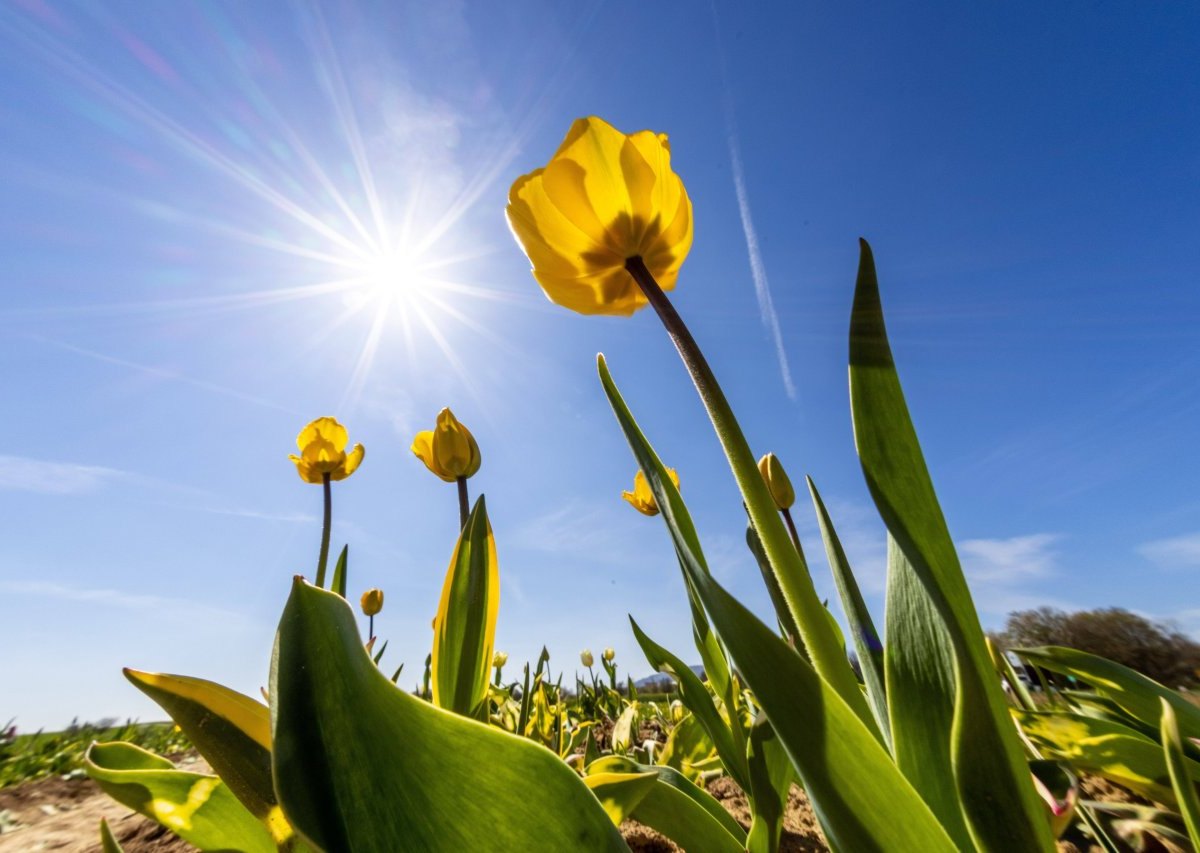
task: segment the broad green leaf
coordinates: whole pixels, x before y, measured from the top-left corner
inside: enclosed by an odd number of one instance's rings
[[[1174,709],[1166,700],[1161,699],[1161,738],[1172,787],[1194,849],[1200,850],[1200,800],[1197,796],[1195,768],[1196,764],[1184,756],[1182,739]]]
[[[787,533],[760,473],[731,412],[722,398],[719,404],[725,406],[732,445],[725,444],[727,455],[736,444],[737,452],[729,458],[751,518],[794,616],[808,655],[822,678],[836,690],[876,737],[882,737],[847,659],[843,647],[833,631],[825,608],[818,596],[802,559]],[[597,360],[601,381],[611,406],[649,485],[681,559],[686,550],[693,565],[686,566],[690,577],[692,568],[709,575],[695,527],[677,488],[654,453],[615,384],[601,354]]]
[[[180,771],[169,761],[131,744],[120,742],[92,744],[87,751],[84,764],[87,774],[111,797],[131,809],[157,822],[202,851],[242,851],[246,853],[274,853],[276,846],[264,825],[248,811],[216,776]]]
[[[331,586],[331,590],[344,598],[346,597],[347,573],[348,551],[348,545],[345,545],[340,553],[335,565]]]
[[[627,847],[597,800],[572,770],[551,752],[530,741],[432,706],[396,687],[376,668],[363,648],[352,611],[344,599],[296,579],[279,627],[271,672],[274,779],[279,800],[293,827],[315,845],[327,851],[353,850],[357,853],[392,853],[399,850],[451,851],[478,850],[482,842],[492,850],[535,850],[625,851]]]
[[[213,682],[184,676],[148,673],[126,668],[124,673],[129,681],[163,708],[191,741],[221,779],[248,810],[265,823],[276,840],[282,842],[292,834],[278,807],[271,776],[270,735],[270,718],[267,706],[256,700]]]
[[[658,764],[675,769],[692,782],[701,781],[702,771],[696,767],[716,755],[716,748],[704,727],[692,713],[688,713],[671,728],[666,742],[659,754]]]
[[[850,327],[850,389],[855,441],[867,485],[881,517],[922,584],[944,628],[954,654],[956,677],[954,725],[949,735],[959,797],[975,843],[983,851],[1051,851],[1055,848],[1000,686],[984,644],[983,632],[937,498],[909,415],[887,337],[873,258],[868,244],[861,240],[861,258]],[[905,643],[907,639],[888,634],[888,645]]]
[[[883,667],[884,648],[828,512],[812,479],[805,477],[817,516],[826,554],[842,604],[862,672],[868,699],[886,741],[890,742],[890,725]]]
[[[888,566],[885,616],[887,637],[895,639],[886,645],[884,660],[892,737],[892,751],[897,764],[962,849],[972,848],[954,779],[950,732],[953,722],[955,695],[953,654],[943,626],[918,577],[890,534],[887,551]]]
[[[634,810],[656,784],[657,778],[654,773],[605,773],[591,774],[583,778],[584,783],[599,801],[615,826],[619,826],[626,819],[632,817]]]
[[[794,774],[790,759],[770,724],[765,714],[761,714],[752,727],[747,750],[748,771],[750,776],[752,819],[746,842],[747,853],[775,853],[778,848],[788,797]]]
[[[1158,802],[1174,803],[1175,799],[1161,745],[1137,732],[1120,724],[1098,718],[1060,713],[1014,711],[1014,715],[1029,739],[1044,755],[1066,761],[1079,771],[1100,775]],[[1194,782],[1200,782],[1200,763],[1185,758],[1185,766]]]
[[[1015,653],[1039,667],[1082,680],[1094,688],[1100,695],[1110,699],[1152,731],[1159,731],[1161,716],[1161,700],[1165,700],[1175,711],[1181,732],[1186,738],[1200,738],[1200,707],[1192,704],[1180,694],[1129,668],[1108,659],[1070,648],[1048,646],[1025,649],[1014,649]]]
[[[123,849],[116,839],[112,832],[106,819],[101,817],[100,825],[101,845],[102,853],[123,853]]]
[[[750,790],[745,748],[734,735],[733,728],[739,725],[735,717],[736,709],[728,708],[729,722],[722,718],[710,694],[696,674],[676,656],[657,644],[642,631],[634,619],[629,617],[635,637],[651,665],[657,671],[668,675],[676,680],[683,704],[704,727],[715,746],[727,773],[745,792]]]
[[[435,633],[431,664],[432,696],[435,705],[466,716],[474,716],[486,698],[492,659],[500,589],[495,543],[487,516],[485,502],[481,494],[460,534],[443,587],[435,624]]]
[[[620,756],[608,756],[587,766],[585,779],[592,787],[591,779],[597,777],[624,776],[630,778],[639,778],[648,775],[655,781],[633,808],[628,812],[628,816],[660,832],[690,853],[742,853],[747,835],[716,799],[671,768],[641,764]]]

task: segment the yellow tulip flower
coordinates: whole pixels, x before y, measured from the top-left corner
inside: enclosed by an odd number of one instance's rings
[[[410,449],[426,466],[433,473],[446,482],[455,482],[459,477],[470,478],[480,469],[481,457],[479,447],[469,430],[458,422],[449,408],[443,408],[437,417],[437,424],[434,430],[419,432],[415,437]]]
[[[768,453],[758,460],[758,468],[778,509],[782,511],[790,508],[796,499],[794,489],[787,474],[779,460],[774,453]]]
[[[382,609],[384,598],[384,594],[382,590],[377,588],[372,588],[363,593],[360,602],[361,608],[364,615],[371,617],[379,613]]]
[[[508,660],[508,654],[502,651],[494,652],[492,664],[493,668],[499,669],[505,666]]]
[[[581,662],[584,667],[591,668],[594,663],[594,659],[590,650],[585,649],[581,652],[580,657]]]
[[[517,179],[512,186],[506,211],[510,227],[532,264],[532,273],[551,301],[584,314],[630,315],[648,302],[624,265],[631,258],[640,257],[664,291],[673,289],[680,268],[693,242],[692,207],[681,179],[671,169],[668,136],[644,130],[627,136],[596,116],[576,120],[549,164]]]
[[[604,660],[609,663],[612,663],[615,658],[615,651],[612,647],[608,647],[604,649],[602,656]]]
[[[333,417],[323,417],[310,422],[299,434],[296,441],[301,455],[289,454],[289,459],[294,463],[301,478],[306,482],[321,485],[324,481],[324,475],[328,474],[330,480],[339,481],[348,477],[358,468],[364,458],[364,447],[357,443],[349,454],[345,453],[348,440],[347,430]]]
[[[643,471],[639,469],[635,475],[633,491],[622,491],[622,497],[641,513],[648,516],[658,515],[659,508]],[[668,467],[667,472],[677,489],[679,485],[679,479],[675,470]]]

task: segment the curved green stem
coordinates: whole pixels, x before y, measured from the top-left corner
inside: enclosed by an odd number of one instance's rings
[[[663,323],[692,378],[726,455],[750,516],[815,669],[843,698],[877,737],[882,738],[840,644],[834,635],[824,608],[798,551],[791,541],[738,422],[704,355],[682,319],[639,256],[627,259],[625,266]]]
[[[316,575],[316,587],[324,588],[330,542],[331,526],[331,482],[329,473],[323,473],[323,487],[324,503],[322,536]]]

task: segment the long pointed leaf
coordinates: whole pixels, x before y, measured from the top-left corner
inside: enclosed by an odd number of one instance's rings
[[[635,637],[651,665],[659,672],[667,674],[676,680],[684,704],[702,724],[712,740],[727,772],[743,790],[748,791],[750,782],[746,762],[744,745],[739,749],[732,732],[733,726],[741,726],[736,719],[736,709],[726,708],[730,718],[728,723],[722,718],[712,698],[700,680],[690,668],[674,655],[650,639],[630,616]]]
[[[850,388],[855,440],[866,482],[882,519],[922,583],[944,626],[954,653],[956,668],[956,705],[951,747],[960,798],[976,845],[986,851],[1038,850],[1051,851],[1055,848],[999,684],[984,645],[984,635],[913,428],[887,338],[873,258],[868,244],[861,240],[861,257],[850,330]],[[905,638],[888,636],[888,644],[903,643]]]
[[[837,691],[877,738],[882,737],[846,657],[843,646],[834,633],[826,609],[822,604],[795,548],[786,532],[755,463],[751,457],[752,484],[743,483],[743,476],[738,476],[750,514],[792,609],[809,655],[822,677]],[[606,395],[638,463],[644,473],[681,559],[693,561],[687,567],[690,576],[693,567],[707,576],[708,571],[695,527],[677,488],[654,453],[612,379],[604,358],[601,354],[597,360],[599,373]],[[770,503],[769,522],[756,509],[760,498]],[[782,537],[785,551],[781,551],[775,533]]]
[[[1174,709],[1170,703],[1161,699],[1162,710],[1161,737],[1172,786],[1193,847],[1200,851],[1200,800],[1197,796],[1196,783],[1189,773],[1189,764],[1195,764],[1184,757],[1182,740]]]
[[[890,742],[891,735],[883,667],[884,648],[828,512],[812,479],[806,476],[807,483],[817,516],[826,554],[842,604],[862,671],[867,695],[885,739]]]
[[[435,633],[431,665],[432,694],[434,704],[467,716],[476,714],[487,696],[499,602],[499,575],[494,538],[488,520],[484,498],[481,494],[460,534],[443,587],[435,624]]]
[[[271,676],[274,780],[282,807],[294,827],[322,850],[385,853],[408,849],[458,853],[475,849],[617,851],[628,849],[602,807],[574,772],[551,752],[523,738],[434,707],[397,688],[376,668],[363,648],[352,611],[343,599],[297,579],[279,626]]]

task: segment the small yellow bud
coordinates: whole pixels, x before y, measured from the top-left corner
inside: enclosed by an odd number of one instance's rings
[[[586,649],[581,652],[580,657],[581,662],[584,667],[592,668],[594,661],[591,651]]]
[[[449,408],[443,408],[438,415],[435,429],[431,431],[422,431],[415,436],[410,449],[421,460],[432,473],[447,482],[455,482],[459,477],[470,478],[480,469],[481,457],[479,447],[469,430],[458,422]]]
[[[759,460],[758,465],[761,474],[778,509],[783,510],[790,508],[796,499],[794,489],[787,474],[779,460],[774,453],[768,453]]]
[[[612,647],[608,647],[604,649],[602,656],[604,660],[609,663],[612,663],[615,658],[615,651]]]
[[[373,616],[379,613],[383,607],[384,595],[383,590],[376,588],[372,588],[363,593],[360,600],[360,603],[363,614],[369,617]]]
[[[652,516],[658,514],[659,508],[643,471],[639,469],[635,475],[633,492],[627,491],[622,492],[622,497],[636,509],[644,515]],[[676,487],[679,488],[679,478],[675,470],[668,468],[667,472]]]
[[[301,455],[289,454],[289,459],[295,464],[299,476],[307,483],[322,485],[326,474],[332,482],[345,479],[357,470],[364,457],[364,447],[357,443],[347,455],[345,451],[348,441],[347,430],[333,417],[323,417],[310,422],[299,434],[296,441]]]
[[[507,663],[508,657],[507,653],[500,651],[496,651],[493,657],[492,666],[497,669],[502,668]]]

